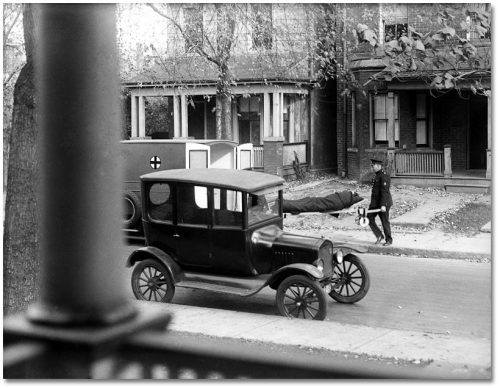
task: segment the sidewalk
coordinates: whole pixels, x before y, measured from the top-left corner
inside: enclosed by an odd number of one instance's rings
[[[233,311],[173,304],[164,304],[165,311],[172,314],[173,319],[168,328],[175,332],[205,335],[214,338],[227,338],[246,341],[271,343],[284,346],[297,346],[312,349],[322,349],[346,354],[405,361],[417,365],[422,365],[422,378],[426,378],[426,374],[438,371],[443,379],[465,379],[476,378],[483,379],[491,377],[491,342],[486,339],[470,338],[452,335],[390,329],[338,323],[329,321],[313,321]],[[148,304],[152,302],[143,302],[146,309]]]

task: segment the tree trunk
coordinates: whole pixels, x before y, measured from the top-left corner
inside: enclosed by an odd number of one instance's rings
[[[14,103],[12,117],[12,130],[10,138],[10,152],[8,166],[8,175],[5,205],[4,244],[4,315],[25,310],[38,293],[39,286],[37,280],[39,264],[38,245],[38,209],[37,204],[38,170],[37,129],[35,115],[34,69],[32,57],[34,32],[33,9],[31,4],[27,4],[23,12],[27,62],[21,71],[14,88]]]
[[[230,88],[229,88],[231,80],[230,74],[227,65],[223,64],[219,69],[219,74],[217,86],[216,116],[216,133],[218,139],[231,140],[233,139],[232,128],[232,98]]]

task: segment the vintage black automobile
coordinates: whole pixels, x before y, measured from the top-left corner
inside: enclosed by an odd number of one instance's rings
[[[363,251],[352,246],[335,244],[327,239],[283,232],[283,179],[277,176],[253,171],[221,169],[174,169],[141,175],[142,217],[146,246],[136,250],[128,257],[127,266],[134,267],[131,281],[134,294],[140,300],[167,302],[172,300],[176,287],[202,289],[248,297],[268,286],[276,291],[276,303],[280,314],[289,317],[322,320],[326,317],[327,294],[337,302],[354,303],[362,299],[368,291],[370,282],[367,268],[352,251]]]

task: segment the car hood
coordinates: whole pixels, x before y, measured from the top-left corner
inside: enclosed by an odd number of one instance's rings
[[[274,250],[290,250],[318,251],[325,240],[322,238],[295,234],[283,231],[277,225],[271,225],[255,230],[252,235],[252,242],[254,245],[258,245],[273,249]]]

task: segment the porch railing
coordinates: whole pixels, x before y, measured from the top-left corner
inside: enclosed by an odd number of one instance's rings
[[[261,168],[264,166],[263,159],[263,146],[255,146],[254,144],[253,149],[253,167],[256,168]]]
[[[395,155],[394,166],[395,175],[414,175],[437,176],[444,176],[444,169],[445,165],[444,160],[444,151],[431,150],[433,151],[396,151]]]
[[[297,143],[287,143],[283,144],[283,166],[291,166],[295,158],[295,152],[301,164],[307,163],[307,142],[299,142]],[[253,146],[253,161],[254,159],[253,168],[260,168],[264,167],[264,159],[263,154],[264,146]]]

